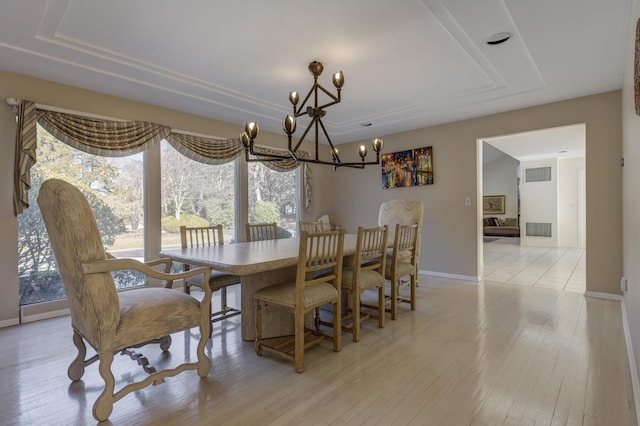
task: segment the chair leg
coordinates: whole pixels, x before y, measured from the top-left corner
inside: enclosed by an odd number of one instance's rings
[[[410,282],[411,282],[410,289],[410,302],[411,310],[415,312],[416,306],[416,295],[417,279],[416,275],[411,275]]]
[[[74,330],[73,337],[73,342],[77,349],[78,353],[75,359],[73,360],[68,369],[68,376],[72,381],[76,381],[81,379],[84,373],[85,360],[86,352],[86,346],[81,335]]]
[[[342,316],[341,307],[341,303],[339,299],[334,305],[333,310],[333,327],[334,333],[333,337],[334,351],[339,352],[341,351],[342,343],[342,335],[341,320]]]
[[[103,421],[107,420],[112,411],[114,401],[115,403],[114,395],[115,379],[110,369],[114,356],[113,352],[109,351],[99,353],[99,372],[105,383],[105,387],[103,391],[97,399],[93,407],[93,414],[95,419],[99,421]]]
[[[396,320],[397,315],[398,295],[398,281],[395,278],[390,281],[391,303],[391,318],[392,320]]]
[[[261,338],[262,328],[262,307],[260,301],[256,301],[256,332],[255,347],[257,355],[261,356],[262,354]]]
[[[352,308],[352,330],[353,342],[358,342],[360,339],[360,328],[361,324],[360,311],[360,294],[355,287],[352,292],[350,292]]]
[[[221,300],[221,310],[223,310],[223,311],[228,308],[227,301],[227,289],[226,287],[222,287],[220,290]]]
[[[296,306],[295,311],[295,320],[294,352],[295,370],[298,374],[304,372],[304,350],[305,342],[304,317],[304,313],[301,307]]]
[[[378,316],[379,328],[383,328],[385,324],[385,296],[384,285],[383,285],[378,288]]]
[[[208,357],[205,352],[205,348],[208,341],[211,336],[212,331],[211,322],[207,319],[206,323],[200,325],[200,339],[197,348],[197,366],[198,375],[202,378],[206,378],[211,368],[211,361]]]

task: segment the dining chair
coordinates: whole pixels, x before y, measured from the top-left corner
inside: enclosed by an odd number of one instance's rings
[[[278,239],[278,226],[276,222],[271,223],[246,223],[246,231],[247,241],[258,241]]]
[[[319,221],[299,221],[299,230],[300,232],[304,230],[310,233],[314,233],[321,232],[325,230],[323,222]]]
[[[175,274],[169,274],[172,260],[164,259],[143,263],[133,259],[117,259],[106,254],[94,215],[85,197],[75,186],[58,179],[48,179],[42,185],[37,199],[48,234],[69,304],[74,344],[78,352],[67,371],[69,378],[75,382],[81,379],[87,366],[99,361],[99,373],[105,385],[93,406],[93,416],[99,421],[107,420],[113,409],[113,404],[131,392],[138,391],[151,384],[155,385],[163,383],[165,379],[186,370],[196,369],[200,377],[207,377],[211,364],[205,352],[211,326],[209,318],[211,291],[208,285],[203,285],[205,294],[201,301],[183,292],[168,288],[174,280],[200,276],[203,284],[209,281],[209,268],[198,268]],[[158,371],[140,354],[135,354],[131,349],[158,342],[162,351],[168,351],[171,344],[170,334],[190,329],[199,326],[200,334],[198,341],[196,362],[187,362]],[[117,292],[111,272],[134,269],[150,277],[167,281],[165,288],[144,286]],[[112,363],[117,352],[135,359],[148,375],[136,382],[128,373],[122,375],[125,385],[116,391]],[[95,350],[96,354],[86,360],[86,342]],[[164,273],[153,268],[160,266],[164,267]],[[88,385],[86,389],[95,389]]]
[[[326,339],[332,340],[334,352],[339,352],[342,348],[340,323],[341,319],[341,289],[344,235],[343,231],[329,231],[318,233],[309,233],[303,230],[300,235],[299,252],[295,281],[278,283],[257,290],[254,296],[256,307],[256,351],[259,356],[265,351],[279,355],[294,362],[295,371],[301,374],[304,370],[304,353],[306,349]],[[267,306],[272,309],[282,309],[293,314],[295,323],[293,336],[262,339],[262,311]],[[329,335],[315,326],[305,327],[305,314],[315,311],[315,315],[319,315],[319,307],[326,304],[333,304],[333,334]],[[323,270],[322,274],[316,273]]]
[[[241,314],[241,310],[227,305],[227,287],[240,284],[241,280],[240,276],[225,273],[213,270],[211,270],[209,284],[212,292],[220,291],[220,310],[211,313],[211,322],[214,323]],[[224,245],[224,237],[222,224],[203,227],[192,227],[180,226],[181,246],[184,249],[190,247],[202,247],[220,245]],[[202,280],[197,277],[190,277],[184,281],[184,290],[189,295],[191,286],[195,286],[201,288]],[[183,270],[188,271],[192,266],[188,264],[183,264]]]
[[[390,305],[389,310],[392,320],[396,320],[398,308],[398,303],[403,302],[410,303],[411,310],[415,310],[416,304],[416,293],[418,254],[418,244],[420,231],[420,227],[416,222],[415,224],[405,225],[397,224],[395,228],[394,242],[392,250],[391,259],[387,258],[385,269],[385,278],[390,281]],[[410,286],[410,294],[409,298],[400,295],[400,290],[406,284]],[[402,277],[409,277],[409,281],[402,281]]]
[[[362,312],[362,307],[369,307],[378,309],[377,318],[379,327],[383,329],[385,321],[385,283],[386,245],[388,229],[386,225],[382,227],[370,228],[359,227],[357,232],[356,249],[352,267],[343,267],[342,282],[342,291],[347,297],[347,307],[342,318],[342,330],[352,332],[353,342],[360,341],[361,322],[370,318],[369,314]],[[378,303],[375,307],[361,303],[361,296],[364,291],[377,288],[378,296]],[[350,321],[347,325],[344,321]]]
[[[404,225],[417,223],[421,228],[423,221],[423,213],[424,207],[422,202],[408,199],[394,199],[381,203],[378,216],[378,226],[389,225],[388,240],[393,241],[395,234],[395,230],[396,224],[400,224]],[[418,245],[418,259],[420,250]],[[420,236],[418,236],[418,244],[420,241]]]

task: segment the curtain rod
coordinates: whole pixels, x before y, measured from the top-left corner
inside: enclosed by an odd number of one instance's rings
[[[45,110],[49,111],[76,115],[84,117],[105,120],[125,122],[130,120],[119,118],[110,117],[102,115],[94,114],[68,109],[62,108],[36,103],[35,105],[37,109]],[[224,138],[217,136],[213,136],[205,134],[172,128],[171,130],[173,133],[218,140],[227,140],[231,138]],[[21,100],[11,97],[6,97],[6,103],[10,106],[17,108]]]

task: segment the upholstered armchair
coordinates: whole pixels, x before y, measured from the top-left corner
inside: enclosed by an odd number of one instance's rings
[[[161,384],[166,377],[174,376],[185,370],[196,369],[200,377],[207,377],[211,363],[204,351],[211,325],[209,316],[211,299],[208,268],[200,268],[177,274],[168,274],[171,261],[166,259],[145,263],[130,259],[118,259],[106,255],[93,213],[86,199],[77,188],[62,180],[53,179],[43,182],[38,198],[39,204],[70,306],[73,341],[78,351],[67,372],[72,381],[81,380],[85,367],[99,360],[99,372],[106,385],[93,406],[93,416],[100,421],[106,420],[112,412],[113,404],[130,392],[139,390],[151,384]],[[170,334],[193,328],[200,327],[200,337],[197,349],[197,362],[185,363],[173,368],[158,371],[144,369],[150,374],[143,380],[128,384],[115,392],[115,380],[111,368],[115,353],[151,343],[159,343],[162,350],[167,351],[171,343]],[[110,272],[125,269],[136,270],[159,280],[166,280],[169,286],[173,280],[201,275],[205,294],[201,302],[181,291],[168,288],[146,287],[117,292]],[[86,361],[86,342],[98,353]],[[159,265],[164,266],[164,273],[151,267]]]

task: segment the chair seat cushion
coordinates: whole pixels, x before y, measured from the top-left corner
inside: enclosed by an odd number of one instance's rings
[[[209,282],[212,291],[216,291],[223,287],[231,285],[240,284],[241,277],[236,275],[227,274],[219,271],[211,270],[211,274]],[[195,275],[197,276],[190,277],[186,279],[187,283],[194,286],[201,287],[202,283],[202,275]]]
[[[288,307],[294,307],[295,288],[296,282],[288,282],[265,287],[256,291],[254,297],[272,304],[276,304]],[[326,283],[320,283],[305,287],[304,296],[304,306],[307,307],[317,306],[321,304],[334,302],[339,300],[339,295],[336,289],[333,285]]]
[[[410,263],[406,262],[398,261],[396,268],[396,274],[400,277],[408,275],[416,275],[416,270],[415,266]],[[392,279],[391,274],[391,262],[387,261],[385,268],[385,279]]]
[[[385,281],[383,277],[377,272],[373,270],[361,270],[359,277],[359,286],[361,290],[377,287],[383,286]],[[353,290],[353,280],[354,272],[352,268],[344,268],[342,275],[342,289]]]
[[[116,330],[113,350],[117,350],[197,326],[200,324],[200,304],[198,300],[181,291],[163,288],[152,288],[146,287],[142,288],[123,291],[118,294],[120,307],[120,321]]]

